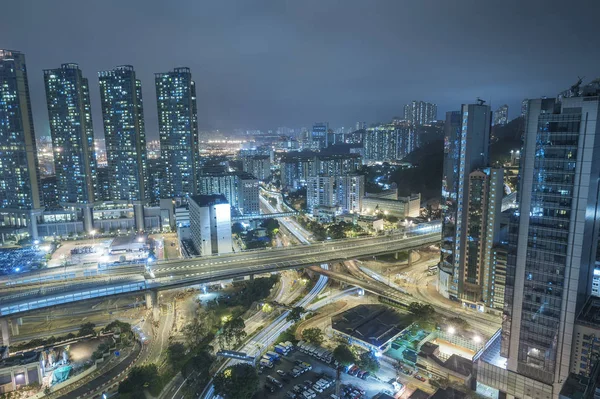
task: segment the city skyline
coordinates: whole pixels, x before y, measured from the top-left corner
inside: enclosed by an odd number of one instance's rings
[[[191,5],[163,9],[159,4],[149,4],[145,22],[132,22],[127,18],[137,11],[136,5],[123,5],[119,18],[107,13],[110,8],[92,4],[77,16],[78,35],[72,35],[73,29],[51,25],[56,35],[50,47],[41,38],[51,21],[72,16],[68,2],[50,6],[21,2],[5,6],[5,16],[26,12],[32,16],[24,21],[9,17],[1,24],[0,33],[7,39],[1,47],[23,52],[28,58],[34,119],[38,136],[50,132],[45,110],[42,70],[75,61],[89,75],[123,64],[133,65],[143,83],[149,139],[158,137],[158,122],[152,82],[154,73],[179,67],[190,67],[197,83],[199,130],[267,129],[279,126],[311,126],[315,121],[326,120],[333,126],[346,126],[356,121],[383,122],[402,114],[404,104],[414,100],[431,101],[439,106],[438,120],[457,103],[469,103],[479,96],[494,108],[505,103],[513,110],[518,110],[521,99],[556,95],[555,87],[566,87],[576,81],[578,75],[593,78],[598,56],[586,42],[560,35],[552,44],[568,59],[587,53],[577,65],[551,62],[552,55],[538,46],[547,40],[544,31],[560,24],[575,38],[597,36],[597,26],[589,21],[594,12],[579,14],[576,7],[557,3],[524,4],[515,1],[496,5],[468,5],[483,18],[477,19],[464,12],[468,7],[437,5],[432,11],[425,5],[382,4],[375,10],[365,10],[358,2],[335,3],[315,5],[310,12],[291,4],[254,7],[247,5]],[[102,133],[98,84],[92,79],[90,91],[96,136]],[[515,19],[508,30],[502,25],[510,15],[538,15],[536,30],[532,31],[524,18]],[[101,38],[92,34],[93,28],[107,20],[112,22],[109,37]],[[421,31],[414,41],[405,40],[418,22],[439,27]],[[493,15],[483,35],[474,34],[483,28],[480,22]],[[370,28],[357,35],[353,28],[358,24]],[[322,61],[317,68],[307,61],[318,56]],[[201,23],[174,25],[182,18]],[[389,19],[397,20],[395,24],[381,23]],[[449,24],[454,16],[462,22]],[[186,36],[180,25],[191,30]],[[527,45],[521,45],[523,36],[528,38]],[[400,59],[404,60],[402,68],[396,68]],[[443,58],[445,69],[437,69]],[[451,51],[452,43],[462,43]],[[391,45],[399,51],[386,51]],[[587,1],[590,10],[597,6]],[[360,97],[348,94],[359,91]],[[492,52],[491,48],[508,50]],[[565,27],[560,18],[570,25]]]

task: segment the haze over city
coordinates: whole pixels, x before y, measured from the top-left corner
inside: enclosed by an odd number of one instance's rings
[[[596,1],[347,0],[295,1],[53,1],[12,0],[0,5],[0,399],[594,399],[600,395],[600,3]]]
[[[578,76],[594,79],[600,56],[593,38],[600,34],[596,18],[599,5],[593,0],[567,2],[534,0],[482,1],[365,1],[199,1],[89,2],[83,5],[78,1],[41,2],[33,0],[3,2],[0,18],[0,33],[3,48],[21,50],[27,54],[37,135],[49,134],[41,70],[56,67],[65,62],[76,62],[90,79],[93,111],[100,115],[96,73],[120,65],[133,65],[142,81],[146,106],[147,130],[151,140],[157,137],[155,97],[153,86],[154,73],[167,71],[180,66],[190,67],[197,85],[200,130],[275,129],[279,126],[302,127],[325,119],[334,127],[349,126],[358,120],[370,123],[383,122],[402,114],[402,105],[412,100],[429,100],[437,103],[440,118],[457,104],[483,98],[494,106],[508,104],[512,110],[518,110],[521,99],[536,96],[554,96],[558,90],[575,82]],[[100,136],[103,131],[99,115],[95,120],[95,135]]]

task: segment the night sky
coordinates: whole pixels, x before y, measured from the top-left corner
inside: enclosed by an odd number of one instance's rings
[[[438,103],[438,118],[447,110],[459,109],[461,103],[474,102],[478,96],[491,102],[493,109],[507,102],[511,119],[520,112],[520,101],[526,97],[554,96],[574,83],[579,75],[587,81],[600,76],[600,0],[541,1],[535,0],[361,0],[280,0],[264,1],[242,0],[137,0],[4,0],[0,6],[0,48],[24,51],[27,59],[37,135],[49,133],[42,69],[57,67],[64,62],[77,62],[90,81],[96,136],[102,136],[102,127],[97,72],[117,65],[132,64],[143,83],[147,132],[151,139],[157,136],[156,106],[153,74],[181,66],[189,66],[197,85],[199,125],[201,129],[274,129],[280,126],[296,127],[309,126],[316,121],[329,121],[332,127],[353,126],[356,121],[387,122],[395,115],[402,116],[404,103],[414,99]]]

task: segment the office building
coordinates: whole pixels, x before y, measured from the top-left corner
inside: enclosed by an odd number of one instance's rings
[[[451,112],[447,113],[444,150],[444,164],[442,190],[442,237],[441,260],[439,270],[439,279],[449,282],[447,289],[439,292],[454,299],[459,299],[467,283],[466,276],[474,277],[474,275],[465,272],[468,243],[471,238],[468,233],[469,223],[470,174],[488,166],[488,151],[490,135],[491,117],[490,107],[482,104],[463,105],[461,112]]]
[[[336,203],[334,187],[335,181],[335,176],[310,176],[307,181],[307,193],[306,195],[307,207],[311,212],[318,207],[334,207]]]
[[[293,191],[305,186],[309,177],[314,177],[319,175],[338,176],[355,173],[361,163],[361,158],[360,154],[353,153],[345,154],[325,154],[306,151],[304,152],[290,152],[283,156],[280,161],[281,181],[282,189]]]
[[[459,263],[458,269],[459,287],[459,297],[464,305],[484,312],[488,298],[494,290],[494,254],[493,247],[499,243],[500,223],[500,215],[503,193],[503,168],[486,168],[469,173],[466,203],[467,214],[465,227],[454,237],[460,244],[456,246],[456,257],[464,260]]]
[[[590,296],[575,321],[573,336],[573,348],[571,356],[570,372],[579,375],[590,377],[594,367],[600,358],[600,298]]]
[[[213,173],[207,173],[200,175],[198,179],[199,185],[199,193],[203,195],[223,194],[232,208],[237,212],[246,215],[259,214],[259,181],[253,176],[244,172],[215,172]]]
[[[97,170],[97,189],[95,195],[96,200],[102,202],[111,200],[110,181],[109,176],[110,172],[108,167],[98,167]]]
[[[326,123],[315,123],[312,128],[311,135],[311,149],[317,150],[322,149],[327,147],[327,134],[329,129],[329,125],[325,122]]]
[[[600,80],[582,88],[574,87],[570,98],[529,100],[520,171],[520,206],[511,223],[509,234],[509,249],[502,343],[502,353],[507,359],[508,370],[543,384],[543,392],[556,396],[570,369],[575,317],[582,309],[590,293],[598,238],[599,187],[600,153],[597,149],[600,141],[599,109]]]
[[[375,126],[367,129],[363,137],[364,157],[365,161],[372,162],[395,162],[399,161],[415,150],[420,146],[416,128],[406,123],[399,124],[388,124]]]
[[[223,194],[216,194],[214,195],[200,195],[190,196],[188,201],[189,209],[189,218],[191,239],[195,248],[199,255],[223,254],[233,252],[233,248],[231,228],[231,211],[230,206]]]
[[[84,78],[81,70],[76,63],[62,64],[60,68],[44,70],[44,77],[47,105],[53,146],[54,166],[57,185],[58,202],[64,206],[79,207],[83,211],[84,229],[89,232],[93,230],[91,206],[95,200],[95,192],[97,188],[97,168],[88,79]]]
[[[409,217],[416,218],[420,216],[420,208],[421,198],[420,194],[411,194],[410,196],[402,197],[398,197],[396,189],[395,194],[389,195],[385,192],[376,194],[368,193],[363,197],[361,212],[364,215],[381,215],[392,216],[404,219]]]
[[[56,176],[46,176],[41,178],[41,183],[42,199],[43,207],[48,210],[58,209],[60,205],[59,204],[57,186],[57,180]]]
[[[494,126],[499,125],[503,126],[507,124],[508,122],[508,105],[504,105],[500,106],[494,113],[493,124]]]
[[[404,120],[411,124],[413,126],[427,125],[433,122],[437,119],[437,106],[438,105],[422,101],[413,101],[404,106]]]
[[[132,202],[135,210],[136,228],[140,230],[144,229],[143,203],[147,200],[146,141],[142,98],[141,81],[136,78],[135,71],[131,65],[119,66],[112,70],[99,72],[99,79],[107,158],[109,172],[111,200]]]
[[[0,49],[0,184],[0,226],[7,228],[9,233],[19,236],[30,235],[33,239],[37,239],[37,222],[40,217],[42,210],[39,169],[38,165],[36,139],[34,129],[30,99],[25,55],[17,51]]]
[[[335,194],[337,206],[339,207],[341,212],[359,213],[362,208],[362,202],[365,192],[365,184],[363,175],[342,175],[340,176],[336,176],[335,187]]]
[[[189,68],[176,68],[171,72],[155,74],[155,80],[157,101],[160,143],[160,152],[165,170],[165,192],[160,194],[165,198],[183,198],[197,193],[197,174],[199,151],[197,114],[196,93],[196,88]]]
[[[529,104],[529,100],[527,99],[523,99],[521,105],[521,116],[524,117],[526,116]]]
[[[242,157],[242,163],[243,171],[252,175],[256,177],[259,181],[264,181],[270,177],[271,173],[271,159],[269,155],[251,155]]]

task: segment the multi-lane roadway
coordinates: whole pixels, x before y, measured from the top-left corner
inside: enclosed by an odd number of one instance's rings
[[[0,317],[92,298],[134,293],[146,290],[157,290],[177,288],[202,283],[241,276],[291,269],[405,250],[438,243],[440,239],[440,231],[430,232],[430,230],[439,230],[438,225],[428,225],[425,229],[407,234],[396,234],[356,239],[335,240],[304,246],[267,249],[154,263],[146,267],[116,268],[107,274],[85,275],[85,271],[94,266],[83,266],[76,269],[69,268],[69,273],[76,273],[65,277],[61,284],[57,284],[57,280],[46,280],[49,274],[61,276],[59,271],[45,271],[5,282],[13,287],[23,286],[18,293],[2,289],[0,312]]]

